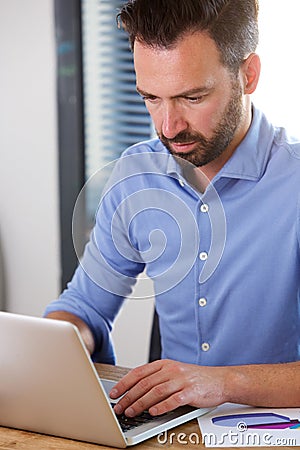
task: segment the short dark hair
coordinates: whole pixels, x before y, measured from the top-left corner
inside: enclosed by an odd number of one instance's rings
[[[234,71],[239,67],[241,63],[250,53],[255,51],[258,43],[258,0],[130,0],[121,8],[118,18],[122,25],[128,33],[132,49],[136,40],[150,46],[165,48],[169,48],[175,45],[185,34],[195,32],[206,32],[215,42],[220,54],[221,62],[230,69]]]

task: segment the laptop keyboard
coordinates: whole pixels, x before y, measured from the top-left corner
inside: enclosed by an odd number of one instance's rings
[[[157,418],[155,417],[150,415],[150,413],[146,411],[143,412],[143,413],[138,416],[136,416],[132,418],[125,416],[125,414],[117,415],[116,416],[118,420],[123,431],[127,431],[132,429],[143,424],[148,423]],[[112,404],[111,403],[112,407],[114,406],[113,402]]]

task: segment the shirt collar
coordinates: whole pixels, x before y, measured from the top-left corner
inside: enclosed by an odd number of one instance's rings
[[[269,123],[264,114],[253,106],[252,123],[245,137],[236,149],[231,157],[225,164],[212,181],[213,183],[221,178],[231,178],[257,181],[263,175],[269,157],[269,153],[274,139],[274,127]],[[176,160],[169,154],[166,170],[169,175],[177,175],[182,173],[181,167]],[[160,151],[169,152],[160,142],[158,145]]]
[[[231,157],[222,168],[212,181],[222,178],[233,178],[257,181],[263,175],[269,157],[269,153],[274,139],[275,131],[273,126],[269,123],[264,114],[253,106],[252,123],[246,135],[243,140],[236,149]]]

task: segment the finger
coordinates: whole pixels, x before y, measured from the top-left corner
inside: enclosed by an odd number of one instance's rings
[[[177,380],[161,378],[160,380],[157,374],[142,380],[139,383],[126,393],[124,397],[119,401],[115,411],[119,413],[124,412],[126,416],[132,417],[142,413],[144,410],[148,410],[151,406],[155,405],[173,394],[180,388]],[[145,391],[144,389],[146,382],[148,387]]]
[[[156,361],[134,368],[119,381],[110,392],[110,397],[114,399],[119,397],[122,395],[135,385],[141,380],[155,373],[160,370],[161,366],[161,361]]]
[[[205,389],[198,385],[191,385],[175,392],[167,398],[149,408],[149,413],[152,415],[160,415],[175,409],[181,406],[188,405],[193,406],[198,408],[203,407],[214,407],[224,403],[223,399],[213,391],[214,392],[209,392]]]
[[[189,404],[188,400],[188,396],[186,395],[184,391],[179,391],[174,393],[162,401],[150,407],[149,408],[149,413],[154,416],[160,415],[171,411],[181,406],[183,406]]]

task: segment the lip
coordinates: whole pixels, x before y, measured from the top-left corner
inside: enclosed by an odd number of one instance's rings
[[[173,149],[176,153],[187,153],[193,150],[195,146],[196,143],[195,142],[192,142],[188,143],[173,143],[171,144]]]

